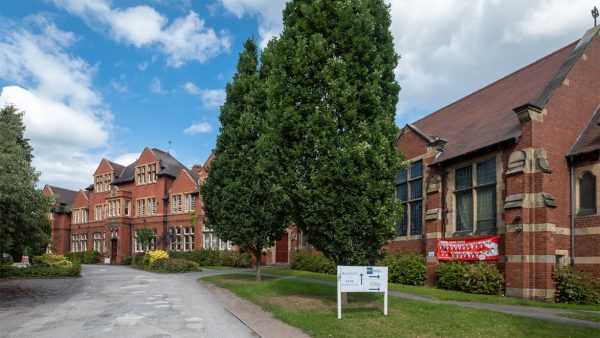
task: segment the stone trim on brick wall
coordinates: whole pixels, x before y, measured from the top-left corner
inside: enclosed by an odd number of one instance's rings
[[[507,297],[524,298],[536,298],[549,299],[554,298],[555,289],[543,289],[521,288],[506,288],[505,294]]]
[[[556,264],[556,255],[508,255],[504,257],[504,261],[508,263],[528,263],[549,264]]]
[[[506,232],[517,232],[519,231],[531,233],[540,232],[550,232],[555,233],[561,235],[569,235],[569,228],[560,227],[556,227],[556,225],[551,223],[543,223],[539,224],[527,224],[511,225],[507,227]]]
[[[574,230],[576,236],[595,235],[596,235],[600,234],[600,226],[595,226],[593,227],[588,227],[580,228],[576,228],[575,231]]]
[[[574,257],[574,263],[577,264],[600,264],[600,258],[599,256],[583,257],[576,257],[578,256]]]
[[[538,208],[545,207],[556,208],[556,204],[554,199],[552,195],[548,193],[542,192],[536,193],[526,193],[510,195],[505,198],[504,209],[521,208]]]
[[[512,152],[509,157],[506,175],[513,175],[523,173],[533,173],[542,172],[550,174],[553,171],[550,167],[547,154],[544,148],[533,148],[526,148]]]
[[[426,233],[425,236],[426,239],[438,239],[442,238],[442,233],[440,232],[428,232],[430,233]]]
[[[425,218],[426,221],[432,220],[436,220],[441,219],[440,216],[440,209],[438,208],[433,208],[435,209],[430,209],[426,211]]]

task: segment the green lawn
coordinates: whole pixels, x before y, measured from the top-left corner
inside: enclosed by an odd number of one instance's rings
[[[600,311],[600,305],[585,305],[558,303],[554,303],[535,301],[521,300],[502,296],[480,295],[454,291],[439,289],[433,287],[421,286],[412,286],[390,283],[388,288],[391,290],[411,293],[435,299],[461,301],[491,303],[513,305],[536,306],[550,308],[556,308],[572,310],[585,310]],[[296,276],[328,281],[335,281],[336,277],[332,275],[297,270],[274,268],[267,268],[262,271],[269,274],[292,276]]]
[[[578,319],[590,321],[600,322],[600,314],[586,313],[568,313],[568,314],[561,315],[565,317]]]
[[[227,289],[272,313],[274,317],[300,329],[314,337],[508,337],[591,337],[600,335],[599,330],[562,325],[535,319],[520,317],[489,311],[464,308],[451,305],[433,304],[391,297],[389,301],[389,316],[382,315],[382,297],[374,294],[357,293],[349,294],[349,305],[344,307],[342,320],[338,320],[336,314],[336,287],[315,284],[295,280],[275,278],[267,278],[262,282],[255,282],[253,276],[246,274],[229,274],[225,275],[205,277],[201,279]]]

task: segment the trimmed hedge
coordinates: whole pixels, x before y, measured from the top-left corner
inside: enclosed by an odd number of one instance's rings
[[[600,304],[600,281],[596,279],[590,274],[582,270],[578,270],[568,266],[562,266],[554,269],[553,273],[553,277],[556,289],[555,294],[555,301],[559,302],[581,304]]]
[[[200,271],[200,266],[196,263],[192,261],[184,259],[178,258],[158,258],[149,266],[149,270],[156,272],[165,273],[179,273],[191,271]]]
[[[131,265],[133,260],[133,257],[131,256],[124,256],[122,260],[122,265]]]
[[[70,267],[52,266],[36,265],[26,268],[20,268],[12,266],[0,266],[0,277],[4,278],[8,277],[35,278],[44,278],[67,277],[75,277],[80,276],[80,264],[73,263]]]
[[[174,258],[185,259],[196,263],[201,266],[224,266],[240,268],[252,267],[252,256],[248,253],[243,253],[236,251],[222,251],[207,249],[200,249],[202,250],[197,250],[185,252],[175,251],[169,251],[169,257]]]
[[[298,251],[293,255],[292,260],[290,265],[291,269],[308,271],[322,273],[331,274],[335,275],[337,273],[337,269],[335,263],[326,257],[320,252]]]
[[[99,264],[101,255],[98,251],[85,251],[81,252],[70,252],[65,254],[65,257],[72,262],[77,262],[85,264]]]
[[[455,261],[439,264],[436,270],[437,280],[437,288],[460,291],[471,293],[479,294],[502,295],[504,287],[504,277],[495,266],[484,263],[476,263],[458,262]]]
[[[39,256],[35,256],[31,259],[34,266],[59,267],[63,267],[68,268],[72,267],[73,263],[66,258],[65,256],[61,255],[56,255],[48,253]]]
[[[389,253],[376,265],[388,267],[388,281],[392,283],[397,283],[409,285],[424,285],[427,279],[426,272],[426,264],[425,257],[414,253]]]

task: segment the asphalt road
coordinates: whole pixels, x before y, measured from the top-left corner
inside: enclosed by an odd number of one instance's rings
[[[86,265],[82,268],[82,278],[5,280],[0,281],[0,337],[237,337],[256,337],[255,333],[229,312],[207,288],[196,281],[203,273],[172,274],[168,275],[150,273],[121,266]]]

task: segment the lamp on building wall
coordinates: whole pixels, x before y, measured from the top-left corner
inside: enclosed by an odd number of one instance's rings
[[[513,220],[513,224],[516,232],[519,233],[523,231],[522,217],[521,215],[517,215]]]

